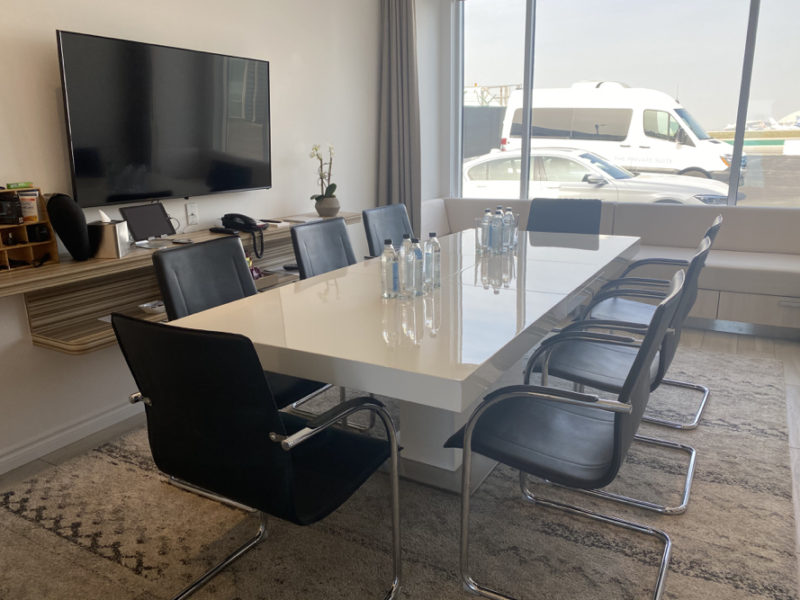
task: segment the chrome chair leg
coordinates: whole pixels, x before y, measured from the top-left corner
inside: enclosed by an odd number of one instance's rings
[[[678,450],[686,452],[689,458],[684,484],[681,504],[674,506],[667,506],[602,490],[575,490],[583,493],[642,508],[663,514],[672,515],[683,514],[687,509],[695,469],[696,453],[695,449],[690,446],[670,441],[639,435],[635,435],[634,439],[646,444]],[[553,485],[558,485],[551,482],[547,482]]]
[[[703,395],[698,408],[691,419],[688,423],[675,421],[648,416],[646,411],[641,420],[643,421],[681,430],[689,430],[694,429],[698,426],[699,420],[704,410],[710,394],[709,388],[698,384],[668,379],[663,379],[660,385],[665,385],[687,389],[701,392]]]
[[[250,539],[219,563],[208,571],[172,599],[174,600],[184,600],[194,593],[220,572],[264,539],[266,528],[267,517],[264,513],[260,513],[260,524],[259,529],[256,535]]]
[[[567,512],[648,535],[656,537],[664,543],[664,547],[652,600],[658,600],[662,595],[671,553],[671,540],[666,532],[641,524],[616,517],[606,515],[576,506],[537,497],[529,489],[525,472],[520,472],[520,486],[524,499],[528,502]]]
[[[255,509],[195,485],[173,476],[167,476],[166,482],[181,489],[195,494],[221,503],[229,506],[249,512],[255,512]]]

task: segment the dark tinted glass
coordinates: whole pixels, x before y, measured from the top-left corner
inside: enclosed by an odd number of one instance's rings
[[[269,108],[269,75],[267,62],[64,32],[58,34],[72,160],[74,195],[81,207],[150,199],[193,196],[240,189],[271,187]]]
[[[632,109],[592,108],[535,108],[532,112],[531,137],[588,140],[602,140],[623,141],[627,136],[632,115]],[[511,131],[512,137],[520,137],[522,130],[522,110],[516,110],[512,124]]]

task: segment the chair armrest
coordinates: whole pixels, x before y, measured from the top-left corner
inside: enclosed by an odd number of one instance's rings
[[[688,267],[689,261],[685,259],[655,258],[648,258],[646,259],[640,259],[633,262],[623,271],[622,278],[626,277],[628,273],[640,267],[648,265],[660,265],[680,267]]]
[[[529,385],[530,375],[535,364],[543,354],[551,352],[553,347],[561,343],[575,341],[600,342],[614,345],[635,346],[639,344],[634,338],[603,333],[579,331],[563,331],[560,333],[544,340],[528,360],[525,367],[523,380],[525,385]],[[641,332],[641,328],[636,331]]]
[[[622,321],[598,319],[584,319],[575,321],[562,329],[561,332],[581,331],[585,331],[589,329],[597,329],[623,331],[631,333],[642,334],[646,332],[649,327],[645,324]]]
[[[590,405],[599,409],[612,412],[631,413],[633,408],[630,404],[600,397],[596,395],[549,387],[530,385],[514,385],[501,388],[487,395],[482,405],[476,410],[474,415],[485,410],[491,406],[512,398],[526,397],[532,400],[542,400],[553,401],[565,404],[586,406]]]
[[[668,288],[671,281],[659,279],[636,277],[622,277],[611,281],[602,286],[598,293],[601,293],[607,290],[624,286],[638,286],[646,288],[649,287]]]
[[[580,319],[587,319],[587,317],[595,306],[606,299],[618,297],[637,298],[656,299],[661,300],[667,296],[667,292],[651,290],[638,290],[612,289],[614,290],[601,291],[591,299],[581,315]]]
[[[387,428],[387,434],[390,427],[393,433],[388,436],[392,439],[396,436],[396,431],[390,416],[383,403],[372,397],[365,396],[347,400],[318,415],[309,421],[304,428],[289,436],[284,437],[274,433],[270,433],[270,438],[274,441],[280,441],[282,449],[288,451],[324,430],[334,425],[351,414],[364,410],[370,410],[378,413]]]

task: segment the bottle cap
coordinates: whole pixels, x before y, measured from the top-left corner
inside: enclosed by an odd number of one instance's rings
[[[411,239],[412,243],[419,243],[419,240],[417,238],[413,238]]]
[[[429,232],[429,237],[431,238],[436,237],[436,233],[434,232]]]
[[[388,239],[384,239],[384,245],[390,245],[392,244],[392,240],[387,238]]]
[[[403,239],[407,239],[410,238],[410,235],[406,233],[403,234]]]

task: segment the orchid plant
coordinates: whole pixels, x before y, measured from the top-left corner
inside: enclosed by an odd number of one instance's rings
[[[326,162],[318,144],[312,146],[310,157],[319,161],[317,172],[320,189],[320,193],[311,196],[312,200],[318,201],[326,197],[335,197],[336,184],[331,182],[331,171],[334,154],[334,149],[333,145],[328,145],[328,160]]]

